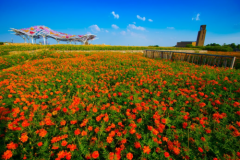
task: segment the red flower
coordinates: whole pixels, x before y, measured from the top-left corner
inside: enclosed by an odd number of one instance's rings
[[[205,142],[205,138],[203,137],[201,137],[201,140]]]
[[[135,148],[140,148],[141,146],[141,144],[139,142],[135,142],[134,144]]]
[[[164,155],[167,159],[170,155],[168,152],[165,152]]]
[[[128,160],[132,160],[133,158],[133,154],[129,152],[126,157],[127,157]]]
[[[161,119],[161,122],[165,124],[166,123],[166,119]]]
[[[210,134],[211,132],[211,130],[209,129],[204,130],[206,131],[206,133]]]
[[[81,133],[80,129],[76,129],[74,132],[75,135],[79,135]]]
[[[39,147],[43,145],[42,141],[41,143],[40,141],[38,144]]]
[[[92,158],[95,159],[97,159],[99,156],[99,152],[98,151],[94,151],[92,154]]]
[[[182,127],[183,125],[183,127],[185,130],[188,125],[187,122],[183,122]]]
[[[200,147],[198,147],[199,152],[201,152],[202,154],[203,150],[201,147]]]
[[[240,159],[240,152],[237,152],[237,155]]]
[[[63,108],[63,112],[66,113],[67,112],[67,108]]]

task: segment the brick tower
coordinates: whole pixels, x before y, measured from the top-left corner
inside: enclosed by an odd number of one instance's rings
[[[198,33],[197,39],[196,46],[204,46],[205,37],[206,33],[206,25],[201,25],[200,27],[200,31]]]

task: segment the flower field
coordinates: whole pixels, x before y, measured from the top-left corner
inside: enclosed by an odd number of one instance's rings
[[[199,66],[185,62],[149,59],[144,57],[142,53],[115,53],[110,52],[72,53],[65,54],[49,51],[41,54],[31,55],[22,54],[8,59],[0,59],[0,142],[0,155],[2,159],[31,159],[44,160],[53,159],[57,160],[64,159],[108,159],[112,160],[123,159],[150,159],[174,159],[204,159],[209,160],[240,159],[240,71],[233,69],[215,68],[207,66]]]

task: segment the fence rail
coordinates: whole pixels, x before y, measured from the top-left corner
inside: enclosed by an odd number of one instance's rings
[[[235,63],[236,57],[233,56],[219,55],[208,54],[194,53],[181,52],[169,51],[150,50],[149,50],[144,50],[144,52],[143,52],[145,57],[152,58],[168,59],[174,61],[186,61],[190,63],[194,63],[200,65],[207,65],[219,67],[228,67],[232,69],[233,69]]]

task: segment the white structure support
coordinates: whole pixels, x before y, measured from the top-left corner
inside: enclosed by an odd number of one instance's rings
[[[45,46],[45,36],[43,36],[44,44]]]

